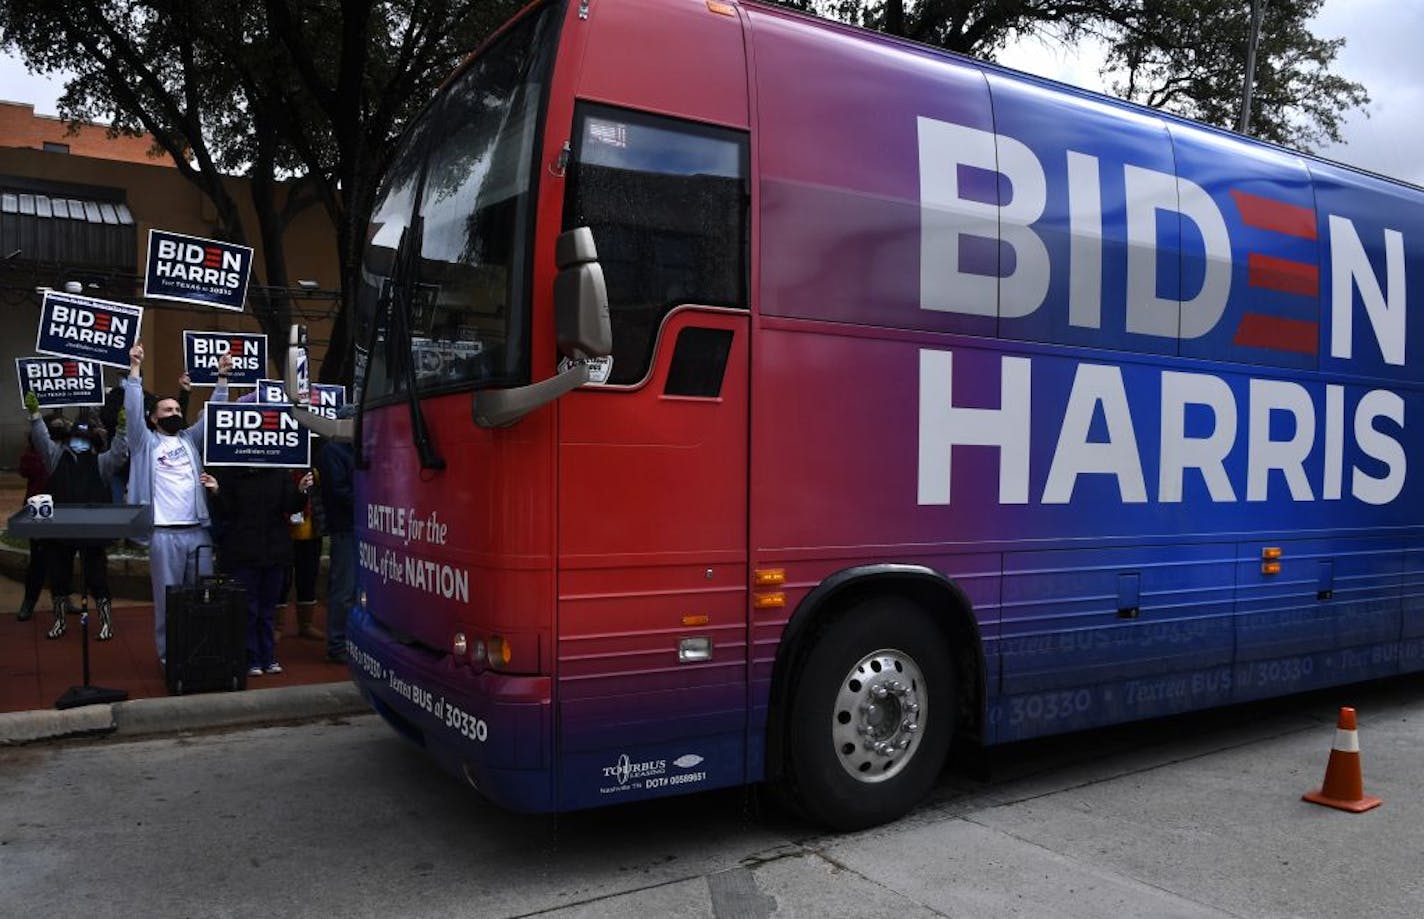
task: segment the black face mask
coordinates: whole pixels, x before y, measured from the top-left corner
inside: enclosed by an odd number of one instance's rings
[[[175,435],[185,428],[185,423],[181,415],[170,415],[156,420],[156,426],[163,432],[170,435]]]

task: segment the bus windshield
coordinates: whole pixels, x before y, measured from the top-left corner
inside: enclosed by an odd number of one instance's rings
[[[552,3],[518,21],[445,87],[408,132],[378,195],[370,226],[357,301],[358,379],[364,402],[405,394],[412,379],[418,394],[475,386],[518,384],[528,379],[528,253],[538,122],[553,54],[558,17]]]

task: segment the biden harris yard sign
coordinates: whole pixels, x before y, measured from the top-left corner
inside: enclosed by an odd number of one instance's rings
[[[25,393],[34,392],[41,408],[101,405],[104,399],[101,366],[93,361],[44,357],[15,358],[22,403]]]
[[[138,340],[143,311],[140,307],[49,290],[44,293],[35,349],[44,354],[92,361],[125,369],[130,366],[129,351]]]
[[[340,408],[346,404],[346,387],[341,384],[332,384],[312,383],[311,387],[310,402],[305,407],[312,412],[334,420]],[[289,403],[283,382],[279,380],[262,379],[257,381],[256,398],[258,402],[277,403]]]
[[[296,421],[289,405],[250,403],[209,403],[205,403],[204,447],[204,464],[208,466],[239,466],[254,465],[297,468],[310,466],[310,447],[309,432]]]
[[[170,300],[242,311],[251,270],[253,251],[250,247],[154,229],[149,231],[144,297]]]
[[[228,333],[185,330],[183,334],[185,370],[194,386],[216,386],[217,369],[221,356],[231,355],[232,365],[228,381],[230,385],[245,386],[253,385],[266,374],[267,362],[267,335],[259,333]]]

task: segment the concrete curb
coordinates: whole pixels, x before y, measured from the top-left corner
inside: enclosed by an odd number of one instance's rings
[[[63,710],[41,710],[0,714],[0,747],[97,734],[134,737],[253,724],[304,720],[367,713],[370,709],[352,682],[339,682],[236,692],[142,699]]]
[[[88,706],[64,710],[39,710],[0,714],[0,745],[13,745],[57,738],[112,732],[114,728],[113,704]]]

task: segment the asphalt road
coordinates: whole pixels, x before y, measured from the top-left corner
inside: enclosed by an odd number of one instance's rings
[[[611,916],[763,917],[768,916],[1417,916],[1424,912],[1419,828],[1424,825],[1424,679],[1417,678],[1009,748],[989,756],[987,778],[947,772],[930,802],[896,824],[853,835],[827,835],[775,809],[752,791],[728,791],[556,817],[507,814],[471,795],[373,718],[134,741],[74,741],[0,750],[0,916]],[[1368,814],[1352,815],[1302,803],[1300,794],[1320,784],[1340,704],[1358,706],[1366,788],[1386,803]]]

